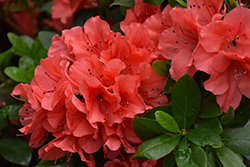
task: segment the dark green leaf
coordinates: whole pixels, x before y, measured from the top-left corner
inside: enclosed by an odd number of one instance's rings
[[[207,167],[215,167],[215,153],[214,149],[210,146],[207,146],[205,149],[205,151],[207,159]]]
[[[31,57],[31,50],[29,46],[17,35],[11,32],[10,31],[7,35],[9,39],[13,46],[12,47],[12,52],[16,54],[17,55],[22,56],[26,56]]]
[[[33,43],[31,49],[33,59],[34,58],[35,58],[38,51],[42,48],[43,48],[43,46],[38,37],[37,36]]]
[[[66,157],[64,157],[61,159],[56,161],[56,163],[55,165],[55,161],[49,161],[51,160],[46,161],[42,161],[42,160],[38,163],[36,167],[68,167],[66,164]]]
[[[163,163],[163,167],[172,167],[176,164],[175,159],[174,153],[173,152],[171,153],[165,157]]]
[[[12,139],[13,138],[3,138],[5,139],[0,139],[0,155],[12,163],[28,166],[31,160],[32,156],[32,151],[28,144],[24,141],[16,138]]]
[[[0,67],[1,67],[3,62],[6,57],[11,57],[12,53],[11,49],[8,50],[0,54]]]
[[[153,69],[155,72],[156,73],[161,76],[167,76],[168,74],[168,70],[166,62],[165,62],[161,60],[156,60],[158,61],[154,61],[152,64]]]
[[[151,5],[159,5],[165,0],[143,0],[144,3],[147,3]]]
[[[195,124],[194,123],[195,128],[209,128],[213,130],[219,134],[222,133],[223,130],[221,125],[217,117],[212,118],[206,119],[198,118],[196,119]]]
[[[229,107],[226,114],[222,117],[221,121],[221,125],[225,128],[229,126],[233,121],[235,116],[234,110],[232,106],[229,106]]]
[[[218,133],[217,134],[214,130],[207,128],[196,128],[198,129],[193,129],[188,131],[186,135],[186,136],[190,141],[199,146],[212,145],[210,146],[216,147],[220,147],[222,145],[221,140],[221,139]]]
[[[219,148],[215,149],[217,155],[220,161],[223,165],[225,167],[245,167],[245,166],[238,155],[233,152],[233,151],[228,148],[224,146],[224,147]]]
[[[0,130],[1,130],[8,124],[7,119],[4,118],[0,118]],[[1,111],[0,110],[0,112],[1,112]]]
[[[39,39],[42,44],[45,48],[49,49],[50,45],[51,45],[51,40],[54,35],[56,35],[56,33],[54,32],[44,31],[40,31],[38,34]]]
[[[0,109],[0,119],[8,117],[6,116],[10,114],[12,114],[10,113],[15,112],[19,110],[20,109],[20,105],[9,105],[5,106],[5,107]]]
[[[172,93],[174,86],[176,82],[171,78],[170,74],[168,74],[167,79],[167,81],[164,87],[163,93],[164,92],[165,94],[169,94]]]
[[[235,116],[233,122],[230,124],[229,125],[230,128],[236,128],[245,126],[248,121],[249,121],[250,115],[250,99],[249,99],[244,96],[243,96],[240,104],[235,110]]]
[[[179,126],[184,129],[188,129],[194,122],[197,116],[199,111],[201,98],[199,89],[196,83],[190,75],[185,74],[176,82],[172,95],[172,108],[173,114]]]
[[[219,106],[216,102],[216,96],[212,95],[210,96],[206,99],[204,101],[201,106],[200,111],[198,117],[203,118],[209,118],[216,117],[222,114],[222,112]]]
[[[156,111],[155,114],[155,116],[157,121],[162,127],[171,132],[178,133],[180,132],[179,126],[178,125],[174,119],[173,117],[168,114],[164,112],[159,110],[160,111]]]
[[[250,127],[242,127],[244,128],[231,129],[222,133],[221,136],[222,140],[226,147],[230,148],[232,150],[237,153],[245,155],[250,155]]]
[[[127,7],[132,8],[133,8],[135,3],[134,0],[116,0],[111,4],[109,5],[111,6],[118,5]]]
[[[159,110],[163,111],[167,113],[172,116],[172,109],[171,105],[160,105],[162,106],[157,106],[151,109],[144,114],[143,117],[147,118],[156,119],[155,116],[155,112]]]
[[[27,83],[31,82],[30,81],[27,77],[27,72],[22,69],[19,68],[14,66],[9,66],[11,67],[8,67],[4,70],[5,74],[9,76],[12,79],[18,82]]]
[[[33,39],[28,36],[24,35],[20,37],[29,47],[30,48],[31,48],[34,41]]]
[[[201,147],[197,146],[192,146],[190,147],[188,143],[186,138],[183,138],[180,143],[179,143],[175,149],[174,154],[175,152],[175,158],[176,162],[179,167],[206,167],[207,162],[206,155],[204,151]]]
[[[139,146],[134,156],[133,155],[133,159],[149,159],[156,160],[163,157],[172,151],[176,146],[179,142],[181,137],[180,135],[172,136],[166,135],[162,135],[157,137],[146,141]]]
[[[19,60],[19,68],[26,71],[27,70],[29,70],[31,66],[34,66],[34,60],[28,57],[21,57]]]
[[[43,47],[41,48],[40,48],[36,55],[35,60],[35,64],[37,65],[41,64],[39,63],[41,58],[42,59],[43,59],[47,57],[47,55],[48,49],[47,49]]]
[[[70,162],[69,163],[69,167],[86,167],[86,163],[82,161],[79,155],[77,154],[79,153],[74,153],[71,158]]]
[[[132,122],[132,125],[135,132],[138,137],[142,140],[147,140],[151,138],[153,138],[162,134],[170,133],[162,127],[160,125],[156,120],[148,118],[140,117],[135,117]]]

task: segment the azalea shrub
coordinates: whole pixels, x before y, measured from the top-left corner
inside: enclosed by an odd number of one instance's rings
[[[222,0],[123,0],[106,1],[100,0],[74,1],[68,0],[38,1],[26,0],[24,1],[0,1],[3,17],[1,21],[7,25],[0,30],[5,33],[7,44],[1,45],[0,66],[1,93],[0,98],[0,163],[6,166],[35,166],[39,167],[54,166],[83,166],[92,167],[96,166],[113,167],[117,166],[132,167],[184,167],[188,166],[207,167],[239,167],[250,166],[250,85],[250,34],[248,28],[250,28],[250,1]],[[26,22],[20,22],[20,16]],[[9,27],[13,28],[11,32],[7,31]]]

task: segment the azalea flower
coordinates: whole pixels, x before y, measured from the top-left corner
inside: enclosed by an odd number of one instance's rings
[[[242,94],[249,98],[250,98],[250,93],[249,84],[250,79],[249,70],[250,57],[249,53],[249,38],[250,34],[247,28],[250,26],[248,21],[250,18],[250,10],[246,8],[240,7],[236,7],[227,14],[223,20],[219,21],[214,21],[205,26],[201,30],[200,35],[201,37],[199,43],[200,43],[194,56],[194,64],[197,69],[205,72],[211,75],[209,79],[204,83],[205,88],[213,93],[217,96],[217,101],[220,106],[225,113],[230,105],[235,109],[239,104],[241,100]]]
[[[19,112],[23,126],[20,131],[25,134],[31,134],[30,146],[36,148],[41,146],[47,139],[50,134],[54,138],[39,149],[39,157],[44,160],[55,160],[71,153],[78,153],[82,161],[86,162],[88,166],[94,166],[94,162],[92,154],[96,152],[102,147],[104,154],[104,158],[114,159],[124,150],[127,154],[134,154],[135,150],[134,145],[138,145],[142,142],[135,134],[132,127],[132,120],[135,116],[145,113],[146,110],[151,108],[160,104],[167,104],[168,100],[162,92],[165,84],[166,78],[155,74],[150,63],[158,59],[158,53],[154,51],[155,46],[154,42],[150,39],[147,29],[138,23],[131,24],[129,29],[125,32],[125,36],[111,31],[108,23],[102,20],[98,17],[92,17],[85,23],[84,27],[75,27],[69,30],[62,31],[61,37],[55,35],[52,39],[47,58],[41,60],[35,71],[35,75],[30,84],[19,84],[13,90],[12,95],[19,96],[27,100]],[[37,133],[39,129],[43,133]]]

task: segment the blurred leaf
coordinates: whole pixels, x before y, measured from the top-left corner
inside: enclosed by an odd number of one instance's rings
[[[0,118],[0,136],[1,134],[1,130],[6,126],[7,126],[8,123],[6,119],[4,118]],[[1,111],[0,110],[0,115],[1,115]],[[0,117],[1,117],[1,116],[0,116]]]
[[[36,38],[32,44],[31,49],[33,59],[34,58],[35,58],[38,51],[42,48],[43,48],[43,46],[38,37],[36,37]]]
[[[224,128],[228,127],[233,121],[235,116],[234,110],[232,106],[229,106],[229,107],[226,114],[222,117],[221,122],[221,124],[223,127]]]
[[[0,67],[1,67],[3,62],[6,57],[11,57],[12,56],[12,52],[11,49],[8,50],[0,54]]]
[[[25,56],[26,57],[21,57],[19,60],[19,68],[26,71],[30,69],[30,66],[34,66],[34,60],[30,58]]]
[[[19,68],[14,66],[9,66],[11,67],[8,67],[4,70],[5,74],[9,76],[12,79],[18,82],[27,83],[31,82],[30,81],[27,77],[27,72],[22,69]]]
[[[155,116],[155,112],[159,110],[163,111],[167,113],[172,116],[172,109],[171,105],[160,105],[162,106],[158,106],[154,107],[148,111],[142,116],[146,118],[156,119]]]
[[[190,141],[199,146],[201,146],[210,145],[214,147],[218,147],[222,146],[221,139],[218,133],[217,134],[214,130],[207,128],[199,128],[195,129],[192,129],[187,132],[186,136]]]
[[[166,62],[165,62],[161,60],[156,60],[158,61],[154,61],[152,64],[153,69],[155,72],[156,73],[161,76],[167,76],[168,74],[168,70]]]
[[[54,32],[44,31],[40,31],[38,34],[39,39],[43,46],[44,47],[48,49],[49,49],[49,48],[51,44],[51,40],[54,35],[56,35],[56,33]]]
[[[41,48],[40,48],[35,57],[35,65],[39,65],[41,63],[39,63],[41,59],[43,59],[47,57],[47,55],[48,49],[47,49],[43,47]]]
[[[176,164],[175,159],[174,153],[173,152],[171,153],[164,158],[163,163],[163,167],[172,167]]]
[[[6,116],[10,114],[11,114],[11,113],[19,110],[20,109],[20,105],[6,105],[5,107],[0,109],[0,119],[8,117]]]
[[[86,167],[86,163],[82,161],[79,155],[77,154],[79,153],[74,153],[71,158],[69,163],[69,167]]]
[[[173,114],[179,126],[184,129],[188,129],[194,122],[197,116],[199,111],[201,98],[199,89],[196,83],[190,75],[185,74],[177,81],[174,87],[172,95],[172,108]]]
[[[3,138],[5,139],[0,139],[0,155],[12,163],[18,164],[21,165],[28,166],[31,160],[32,156],[32,150],[29,146],[28,143],[22,140],[15,138]]]
[[[162,127],[160,125],[156,120],[142,117],[135,117],[132,122],[133,129],[138,137],[142,140],[144,141],[158,136],[162,134],[168,133],[169,132]]]
[[[179,126],[178,125],[174,119],[173,117],[168,114],[164,112],[159,110],[160,111],[156,111],[155,114],[156,119],[159,124],[165,129],[171,132],[178,133],[180,132]]]
[[[11,49],[13,53],[15,53],[17,55],[22,56],[26,56],[31,57],[31,50],[29,46],[17,35],[11,32],[10,31],[7,35],[9,39],[12,44],[13,45]]]
[[[134,154],[133,159],[149,159],[156,160],[163,157],[172,151],[176,146],[179,142],[181,137],[180,135],[172,136],[166,135],[162,135],[146,141],[140,145],[136,151],[135,156]]]
[[[57,159],[56,165],[54,161],[49,161],[51,160],[46,161],[42,161],[42,160],[38,163],[36,167],[68,167],[68,165],[66,165],[66,163],[65,156],[62,161],[58,160]]]
[[[242,127],[244,128],[231,129],[224,132],[221,135],[222,140],[226,147],[230,148],[232,150],[237,153],[245,155],[250,155],[250,127]]]
[[[15,4],[17,3],[12,3],[9,9],[10,12],[17,12],[22,10],[26,8],[25,7]]]
[[[245,167],[245,166],[238,155],[233,152],[233,151],[228,148],[224,146],[224,147],[219,148],[215,149],[217,155],[220,161],[223,165],[225,167]]]
[[[28,36],[24,35],[20,37],[29,47],[30,48],[31,48],[34,41],[33,39]]]
[[[125,6],[126,7],[133,8],[135,3],[134,0],[115,0],[111,5],[110,3],[110,7],[116,5]]]
[[[206,155],[204,151],[201,147],[197,146],[190,146],[188,143],[186,138],[183,138],[180,143],[179,143],[175,149],[174,154],[175,152],[175,159],[178,166],[179,167],[206,167],[207,162]]]
[[[165,0],[143,0],[144,3],[147,3],[151,5],[159,5]]]
[[[222,126],[221,125],[217,117],[213,117],[215,118],[204,119],[200,118],[197,118],[195,124],[194,123],[195,128],[209,128],[213,130],[219,134],[223,132]]]
[[[222,114],[222,112],[219,106],[216,102],[216,96],[212,95],[209,96],[209,97],[205,99],[200,108],[200,111],[198,117],[203,118],[211,118],[216,117]]]
[[[210,146],[207,146],[205,149],[205,151],[207,159],[207,167],[215,167],[215,153],[214,149]]]

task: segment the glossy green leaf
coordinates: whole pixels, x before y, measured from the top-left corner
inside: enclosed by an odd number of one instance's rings
[[[166,62],[165,62],[161,60],[156,60],[158,61],[154,61],[152,64],[153,69],[155,72],[156,73],[161,76],[167,76],[168,74],[168,70]]]
[[[151,5],[159,5],[165,0],[143,0],[144,3],[147,3]]]
[[[178,124],[176,122],[173,117],[168,114],[164,112],[159,110],[160,111],[156,111],[155,114],[155,116],[157,121],[162,127],[171,132],[175,133],[179,133],[180,131]]]
[[[194,123],[195,128],[209,128],[213,130],[219,134],[223,132],[223,130],[218,118],[216,117],[207,119],[198,118],[196,119],[195,124]]]
[[[110,3],[110,7],[116,5],[125,6],[126,7],[133,8],[135,3],[134,0],[115,0],[111,5]]]
[[[199,111],[201,98],[199,89],[196,83],[190,75],[185,74],[176,82],[172,95],[172,108],[173,114],[179,126],[184,129],[188,129],[194,122],[197,116]]]
[[[174,152],[171,153],[164,158],[163,163],[163,167],[172,167],[176,164],[175,159]]]
[[[221,134],[221,136],[222,140],[226,147],[230,148],[232,150],[236,153],[237,153],[245,155],[250,155],[250,127],[241,127],[243,128],[231,129],[226,131]]]
[[[214,149],[210,146],[207,146],[205,149],[205,151],[207,159],[207,167],[215,167],[215,153]]]
[[[10,31],[7,35],[12,45],[13,45],[11,51],[12,49],[12,52],[20,56],[26,56],[31,57],[31,50],[29,46],[17,35],[11,32]]]
[[[203,118],[211,118],[216,117],[222,114],[222,112],[219,106],[216,102],[216,96],[213,95],[209,96],[209,97],[205,99],[200,108],[200,111],[198,117]]]
[[[20,109],[20,105],[6,105],[5,107],[0,109],[0,119],[8,117],[6,116],[10,114],[11,114],[11,113],[19,110]]]
[[[199,146],[212,145],[210,146],[216,147],[220,147],[221,145],[221,139],[218,133],[217,134],[214,130],[207,128],[196,128],[198,129],[193,129],[188,131],[186,135],[186,136],[190,141]]]
[[[182,0],[176,0],[180,5],[186,8],[187,7],[187,3]]]
[[[169,94],[172,93],[174,86],[176,82],[171,78],[170,74],[168,74],[167,79],[167,81],[164,87],[163,93],[164,92],[165,94]]]
[[[14,66],[9,66],[11,67],[8,67],[4,70],[5,74],[9,76],[12,79],[18,82],[27,83],[31,82],[30,81],[27,77],[27,72],[24,70]]]
[[[172,109],[171,105],[160,105],[162,106],[158,106],[154,107],[148,111],[142,116],[146,118],[156,119],[155,116],[155,112],[159,110],[163,111],[167,113],[172,116]]]
[[[176,147],[180,140],[181,136],[180,135],[172,136],[166,135],[162,135],[146,141],[139,146],[134,156],[133,155],[133,159],[149,159],[156,160],[163,157],[168,154]]]
[[[206,155],[204,151],[201,147],[197,146],[190,146],[188,143],[186,138],[183,138],[180,143],[179,143],[175,149],[174,154],[175,152],[175,159],[178,167],[206,167],[207,162]]]
[[[34,41],[33,39],[28,36],[24,35],[20,37],[29,47],[30,48],[31,48]]]
[[[32,156],[32,151],[27,142],[24,141],[16,138],[3,138],[5,139],[0,139],[0,155],[7,160],[12,163],[22,165],[28,166],[31,160]]]
[[[245,126],[248,121],[249,121],[250,115],[250,99],[249,99],[244,96],[243,96],[240,104],[235,110],[235,116],[233,122],[227,125],[231,128],[236,128]]]
[[[138,137],[142,140],[144,140],[144,141],[155,137],[160,135],[163,134],[170,133],[162,127],[161,126],[155,119],[146,118],[142,117],[135,117],[132,122],[133,129]]]
[[[44,47],[48,49],[49,49],[49,48],[51,44],[51,40],[54,35],[56,35],[56,33],[54,32],[44,31],[40,31],[38,34],[39,39],[43,46]]]
[[[233,121],[235,116],[234,110],[232,106],[229,106],[229,107],[226,114],[222,117],[221,121],[221,125],[225,128],[229,126]]]
[[[245,167],[245,166],[238,155],[228,148],[224,146],[223,147],[215,149],[217,155],[220,161],[223,165],[225,167]]]

